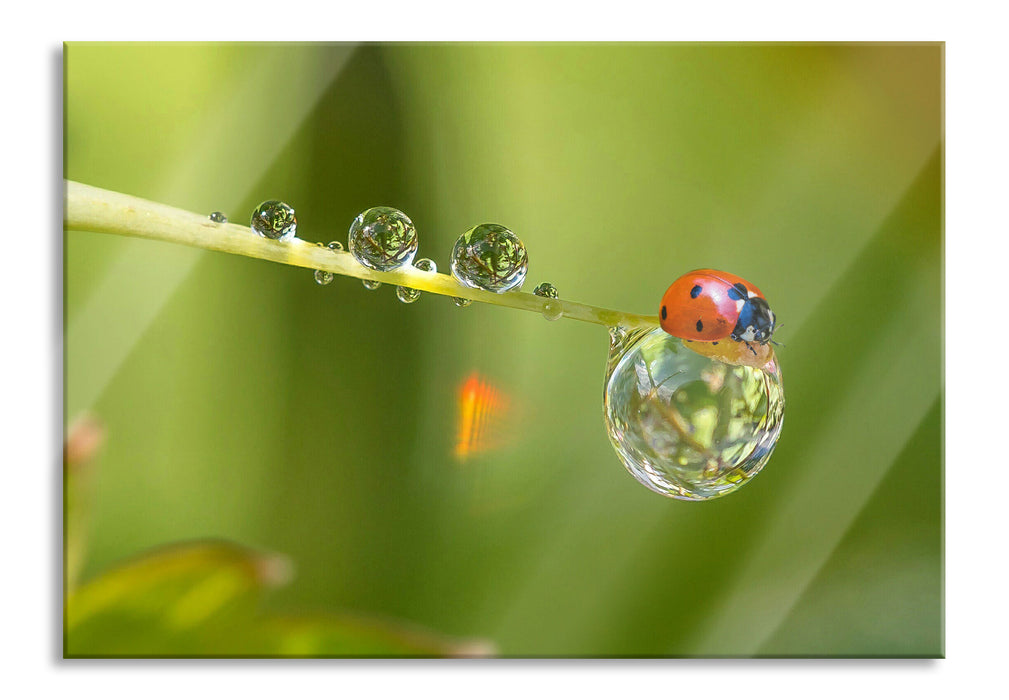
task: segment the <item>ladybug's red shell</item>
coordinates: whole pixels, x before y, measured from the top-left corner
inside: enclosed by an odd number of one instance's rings
[[[708,269],[700,269],[689,272],[675,281],[663,295],[660,310],[660,325],[668,334],[684,339],[698,341],[717,341],[730,336],[733,332],[745,300],[751,297],[764,297],[759,289],[741,277],[723,271]],[[738,285],[742,285],[748,293],[741,298]]]

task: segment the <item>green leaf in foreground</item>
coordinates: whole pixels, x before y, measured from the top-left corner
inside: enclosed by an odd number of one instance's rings
[[[340,616],[271,617],[260,613],[258,605],[264,592],[290,579],[290,565],[282,556],[259,553],[227,542],[197,542],[175,545],[154,551],[106,572],[68,595],[65,614],[65,653],[67,657],[142,656],[438,656],[483,655],[488,651],[478,644],[456,643],[426,632],[405,628],[395,623]]]

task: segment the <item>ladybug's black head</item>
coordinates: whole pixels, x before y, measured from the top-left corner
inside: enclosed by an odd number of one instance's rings
[[[775,325],[775,317],[766,300],[760,297],[750,297],[745,303],[742,308],[736,325],[731,336],[735,341],[756,342],[763,344],[769,342],[773,334]]]

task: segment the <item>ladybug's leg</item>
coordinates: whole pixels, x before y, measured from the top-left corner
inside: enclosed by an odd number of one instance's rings
[[[745,342],[746,346],[750,349],[752,353],[756,356],[757,354],[753,347],[752,346],[749,342]]]

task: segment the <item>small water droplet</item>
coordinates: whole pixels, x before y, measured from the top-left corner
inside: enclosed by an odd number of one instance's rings
[[[537,296],[554,299],[558,299],[558,292],[555,286],[548,282],[543,282],[534,289],[533,294]]]
[[[525,278],[528,264],[528,256],[524,245],[515,234],[503,226],[496,224],[481,224],[463,234],[454,245],[451,258],[451,270],[454,277],[465,286],[500,293],[520,288]]]
[[[783,424],[784,402],[782,379],[776,362],[762,369],[727,364],[685,349],[680,341],[659,328],[630,331],[613,327],[604,394],[604,411],[609,438],[622,463],[637,480],[659,494],[685,500],[701,500],[722,496],[742,486],[763,468],[776,444]]]
[[[282,201],[274,200],[269,200],[260,204],[254,212],[251,221],[251,228],[259,235],[270,239],[284,241],[293,238],[296,234],[296,219],[294,209]]]
[[[397,286],[396,291],[397,298],[402,302],[408,304],[415,302],[420,298],[421,292],[418,290],[402,286]]]
[[[209,215],[209,219],[213,222],[218,223],[227,223],[227,217],[222,212],[218,211],[214,211]]]
[[[421,292],[415,289],[403,286],[398,286],[396,290],[397,296],[403,303],[412,303],[419,299]],[[414,262],[413,267],[424,272],[437,272],[437,265],[432,259],[424,258]]]
[[[552,321],[559,320],[563,315],[563,308],[559,301],[551,299],[544,304],[542,314],[547,320]]]
[[[320,285],[327,285],[332,282],[335,276],[333,273],[322,270],[316,270],[314,273],[315,281]],[[324,245],[320,242],[315,243],[316,246],[322,248],[326,248],[335,252],[342,251],[344,246],[338,241],[333,241],[328,244]]]
[[[379,281],[365,279],[361,281],[363,286],[367,289],[372,291],[377,289],[382,286],[382,283]]]
[[[433,273],[437,272],[437,266],[435,262],[428,258],[423,258],[417,261],[412,265],[417,269],[426,272]]]
[[[382,271],[390,271],[412,262],[418,247],[418,237],[414,225],[407,215],[397,209],[379,206],[371,208],[359,214],[350,227],[348,239],[349,250],[358,262],[371,269]]]
[[[472,300],[464,298],[458,297],[453,297],[453,301],[456,306],[460,308],[469,306],[472,302]]]

